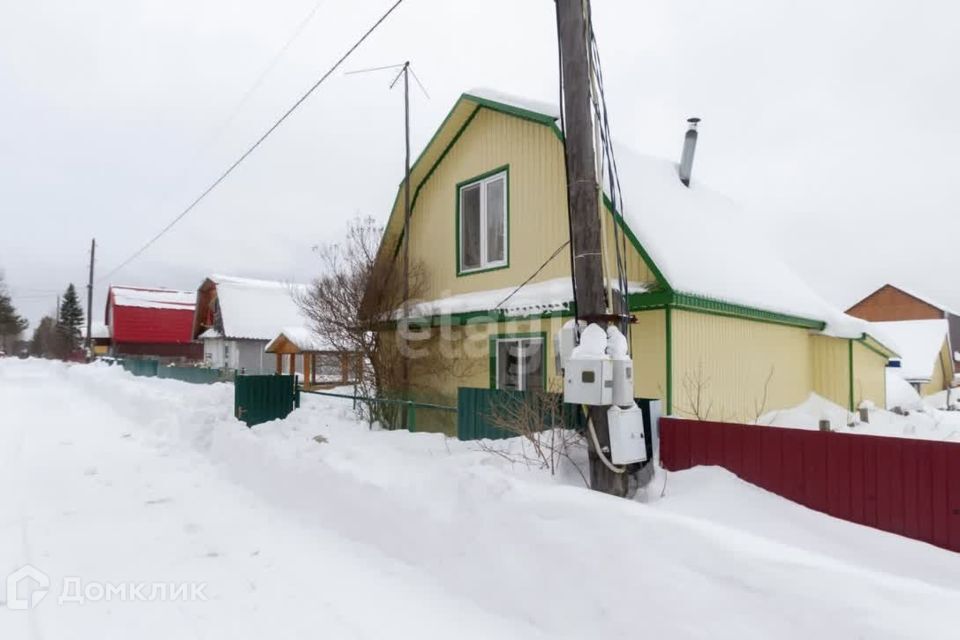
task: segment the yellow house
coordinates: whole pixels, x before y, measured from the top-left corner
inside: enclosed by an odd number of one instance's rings
[[[636,396],[662,399],[666,413],[718,420],[753,420],[766,411],[798,405],[813,391],[851,409],[866,399],[885,406],[885,365],[894,352],[867,334],[868,324],[831,307],[792,272],[727,199],[692,180],[688,188],[678,178],[676,163],[645,157],[619,146],[615,152],[625,199],[624,212],[615,211],[606,197],[602,212],[606,271],[615,283],[617,247],[627,271],[629,310],[635,321],[630,328]],[[381,335],[385,343],[411,348],[413,394],[425,400],[455,403],[457,387],[559,388],[552,337],[573,315],[563,138],[556,108],[477,89],[461,96],[412,167],[409,260],[422,268],[423,281],[408,317],[419,319],[414,328],[387,322]],[[401,183],[377,256],[376,270],[402,268],[404,203]],[[369,313],[375,304],[369,293],[363,305]]]
[[[926,319],[877,322],[871,324],[891,345],[895,345],[900,357],[894,362],[896,366],[891,370],[896,372],[915,388],[921,396],[928,396],[952,387],[954,365],[951,348],[948,319]]]

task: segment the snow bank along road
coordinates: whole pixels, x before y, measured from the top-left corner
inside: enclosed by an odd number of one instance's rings
[[[336,401],[312,403],[285,419],[249,430],[233,419],[231,385],[195,386],[169,380],[135,378],[116,368],[0,359],[0,580],[27,564],[41,571],[50,589],[34,608],[18,609],[40,584],[25,577],[16,593],[0,593],[0,638],[586,638],[590,637],[747,638],[956,638],[960,630],[960,556],[919,543],[835,520],[784,501],[712,468],[668,475],[664,498],[662,474],[646,502],[620,500],[592,493],[438,435],[370,432]]]

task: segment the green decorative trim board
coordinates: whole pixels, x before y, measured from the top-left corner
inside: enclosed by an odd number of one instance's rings
[[[664,309],[665,313],[665,361],[666,383],[666,415],[672,415],[673,411],[673,372],[672,359],[673,355],[672,342],[672,315],[671,308],[668,304]]]

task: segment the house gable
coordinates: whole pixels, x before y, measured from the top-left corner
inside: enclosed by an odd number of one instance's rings
[[[938,319],[944,318],[944,310],[934,305],[890,284],[886,284],[849,308],[846,313],[872,322]]]

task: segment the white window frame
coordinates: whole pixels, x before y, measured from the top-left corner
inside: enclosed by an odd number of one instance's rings
[[[459,244],[459,274],[466,274],[506,266],[509,261],[509,223],[508,200],[508,171],[506,168],[495,173],[477,180],[458,185],[458,218],[459,236],[457,240]],[[463,198],[463,190],[479,185],[480,199],[480,265],[473,267],[465,267],[463,261],[465,253],[464,249]],[[488,261],[487,214],[487,184],[502,178],[503,182],[503,259],[496,261]]]
[[[501,388],[500,369],[500,347],[501,343],[508,343],[512,342],[517,343],[518,355],[518,391],[527,391],[526,384],[527,373],[524,369],[525,355],[520,345],[525,341],[529,343],[538,342],[540,351],[539,354],[540,371],[542,383],[542,387],[546,388],[546,372],[544,369],[544,351],[546,342],[543,336],[536,335],[534,336],[496,338],[495,343],[494,357],[495,377],[495,388],[499,390]]]

